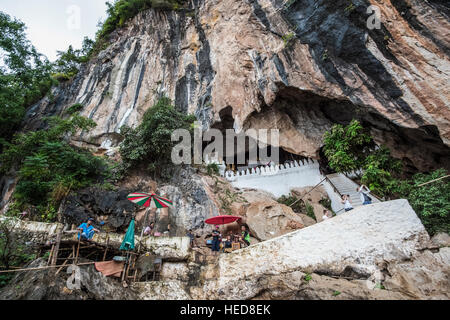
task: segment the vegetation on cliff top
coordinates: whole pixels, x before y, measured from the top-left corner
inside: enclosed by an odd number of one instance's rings
[[[11,139],[14,133],[18,129],[28,107],[50,93],[51,88],[61,82],[69,81],[78,73],[82,64],[88,62],[92,56],[106,47],[109,43],[107,36],[113,31],[122,26],[130,19],[139,13],[150,8],[155,8],[163,10],[178,10],[186,0],[116,0],[112,2],[108,2],[107,17],[97,33],[96,41],[85,38],[81,49],[75,49],[71,46],[65,51],[58,52],[58,59],[53,63],[49,62],[47,58],[37,52],[35,48],[26,37],[26,27],[24,23],[0,11],[0,49],[2,53],[0,68],[0,152],[3,144]]]
[[[51,64],[45,57],[38,53],[34,47],[26,38],[26,26],[18,20],[12,18],[8,15],[0,12],[0,49],[2,53],[0,64],[0,151],[5,143],[9,142],[20,125],[28,107],[50,93],[52,86],[57,85],[59,81],[69,80],[77,73],[82,63],[88,61],[93,49],[93,42],[85,37],[83,48],[75,51],[71,46],[66,52],[59,52],[57,61]]]
[[[96,36],[97,37],[94,51],[97,52],[104,48],[108,41],[106,39],[108,35],[117,29],[124,26],[126,22],[134,17],[141,12],[152,8],[164,10],[178,10],[187,0],[116,0],[113,2],[107,2],[107,19],[101,24]]]

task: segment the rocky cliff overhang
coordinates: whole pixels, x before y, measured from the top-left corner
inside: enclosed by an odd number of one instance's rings
[[[39,116],[60,114],[73,103],[84,104],[82,114],[97,122],[98,126],[89,134],[83,133],[73,138],[85,144],[106,149],[120,142],[119,130],[122,125],[135,126],[141,121],[143,114],[159,96],[164,94],[173,99],[178,109],[196,115],[204,127],[235,128],[237,132],[251,128],[280,129],[281,147],[288,151],[307,157],[318,158],[322,135],[335,123],[347,123],[354,117],[370,128],[377,142],[389,145],[395,157],[401,158],[415,170],[427,170],[439,167],[450,167],[450,118],[448,85],[450,77],[448,5],[436,0],[427,1],[415,0],[390,1],[356,0],[349,4],[348,0],[299,0],[295,1],[263,0],[195,0],[191,2],[193,12],[165,12],[150,10],[140,14],[111,36],[112,44],[86,65],[72,83],[55,90],[55,101],[45,99],[29,110],[27,121],[28,127],[39,127]],[[381,29],[369,29],[366,24],[372,14],[366,12],[370,5],[378,6],[381,16]]]

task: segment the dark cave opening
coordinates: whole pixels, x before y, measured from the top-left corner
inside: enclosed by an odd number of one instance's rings
[[[360,121],[364,128],[367,128],[377,144],[384,145],[390,149],[393,157],[400,159],[404,165],[404,175],[409,176],[418,172],[429,172],[441,168],[450,170],[450,148],[444,144],[436,127],[432,125],[423,125],[416,128],[408,128],[397,125],[375,110],[370,110],[365,106],[359,106],[349,101],[332,99],[290,87],[286,87],[279,83],[280,89],[277,98],[271,106],[263,105],[260,112],[256,111],[248,117],[244,125],[245,128],[252,127],[252,119],[260,119],[264,117],[272,117],[271,112],[280,112],[288,117],[296,129],[301,132],[308,138],[320,145],[316,151],[315,157],[321,164],[321,169],[326,172],[330,170],[325,157],[321,149],[323,145],[322,138],[324,133],[332,128],[334,124],[348,125],[353,119]]]
[[[268,165],[270,161],[264,161],[265,156],[269,158],[275,158],[276,162],[282,164],[289,161],[300,160],[304,160],[307,158],[302,156],[288,151],[283,148],[273,146],[269,144],[264,147],[259,147],[256,151],[256,159],[254,159],[254,154],[251,155],[251,151],[252,145],[256,144],[256,141],[252,138],[242,133],[245,138],[245,147],[241,151],[237,145],[237,140],[235,139],[233,154],[232,159],[228,159],[224,156],[223,158],[224,162],[229,170],[244,170],[255,166]],[[229,106],[221,110],[219,114],[221,121],[213,124],[210,128],[220,130],[224,138],[223,145],[223,154],[225,156],[227,150],[226,145],[226,130],[234,130],[235,120],[232,113],[233,109]],[[216,141],[213,138],[211,141],[203,142],[203,152],[210,143]],[[264,154],[263,149],[265,149]]]

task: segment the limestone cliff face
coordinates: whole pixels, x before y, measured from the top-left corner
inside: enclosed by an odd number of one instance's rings
[[[450,167],[450,118],[448,85],[450,72],[449,53],[449,6],[442,0],[402,0],[398,1],[354,0],[352,5],[343,0],[329,1],[301,0],[285,2],[281,0],[191,0],[191,12],[165,12],[150,10],[142,13],[112,35],[112,44],[88,64],[72,82],[56,90],[54,101],[43,100],[29,111],[29,126],[42,114],[57,114],[76,102],[85,105],[82,114],[98,122],[97,128],[89,134],[82,133],[75,139],[106,149],[117,144],[120,138],[117,133],[122,125],[135,126],[159,95],[165,94],[174,100],[177,108],[196,115],[205,127],[234,128],[239,131],[251,128],[278,128],[281,132],[281,146],[290,152],[314,158],[318,157],[323,133],[335,123],[346,123],[355,117],[371,128],[376,140],[391,147],[395,156],[406,159],[413,169],[425,170],[436,167]],[[381,29],[368,30],[367,21],[371,15],[366,12],[369,5],[377,5],[381,14]]]

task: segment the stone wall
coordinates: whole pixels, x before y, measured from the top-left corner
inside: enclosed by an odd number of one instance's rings
[[[55,237],[63,229],[63,225],[58,223],[49,224],[49,223],[36,222],[28,221],[24,221],[14,218],[4,216],[0,216],[0,223],[7,223],[9,229],[24,242],[31,242],[35,244],[45,244],[49,240]]]
[[[324,176],[320,173],[319,164],[316,160],[310,159],[303,161],[294,161],[290,163],[268,167],[256,168],[250,169],[236,173],[229,171],[225,173],[226,179],[236,188],[245,188],[262,190],[269,192],[277,198],[290,193],[293,188],[313,187],[321,182],[325,189],[331,202],[332,208],[334,212],[340,211],[343,207],[340,198],[328,181],[324,181]]]
[[[190,250],[190,239],[187,237],[143,237],[142,242],[143,247],[152,254],[160,257],[167,261],[183,261],[188,259]],[[21,237],[36,244],[45,244],[49,239],[54,239],[59,232],[63,230],[63,225],[58,223],[27,222],[16,219],[10,219],[0,215],[0,222],[7,220],[11,223],[14,233],[21,235]],[[105,245],[108,243],[111,247],[119,248],[124,238],[124,234],[110,233],[99,233],[94,235],[93,241]],[[77,234],[65,234],[61,240],[77,240]],[[140,240],[140,236],[135,236],[135,243],[138,244]]]
[[[300,162],[294,161],[291,163],[250,169],[236,173],[228,171],[225,176],[232,184],[235,188],[247,188],[264,190],[271,193],[277,198],[290,193],[290,189],[310,186],[314,186],[321,182],[324,178],[321,174],[319,168],[319,163],[314,160],[305,160],[305,162],[299,161]]]

